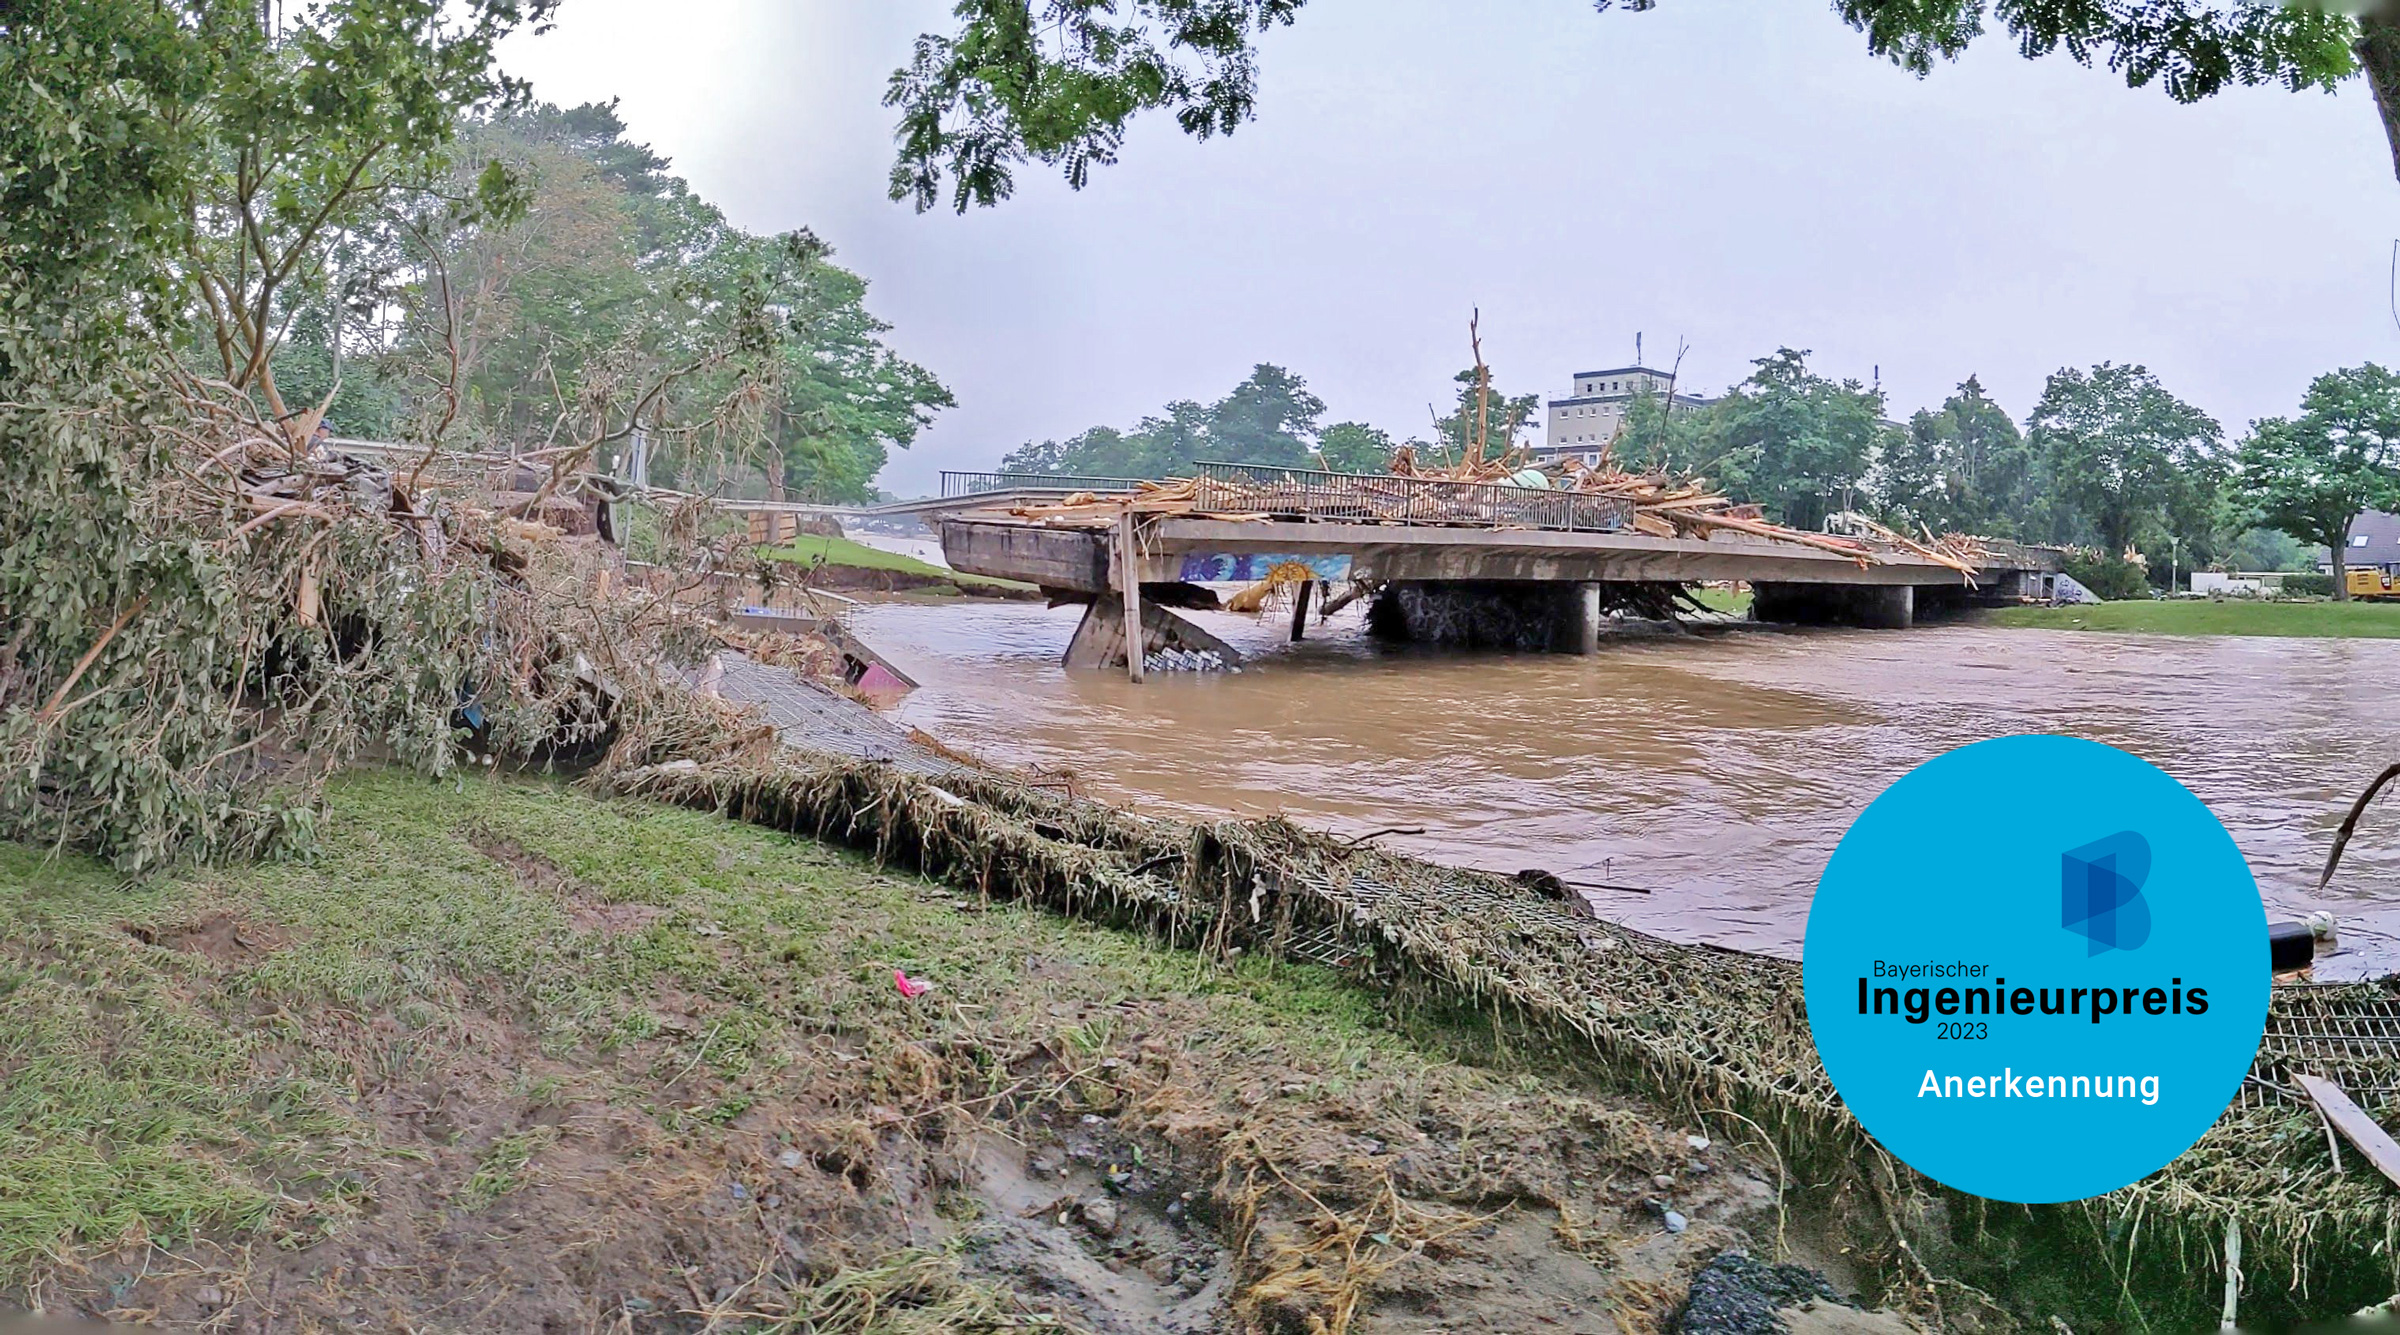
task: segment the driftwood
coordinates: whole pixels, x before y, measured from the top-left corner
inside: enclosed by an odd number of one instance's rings
[[[1530,466],[1521,448],[1484,458],[1478,450],[1456,464],[1432,468],[1418,464],[1413,447],[1401,446],[1382,475],[1344,475],[1340,481],[1340,520],[1352,523],[1443,524],[1499,528],[1529,522],[1511,516],[1523,506],[1499,503],[1488,488],[1511,487],[1509,495],[1533,504],[1540,497],[1561,495],[1567,509],[1584,497],[1626,502],[1632,532],[1655,538],[1701,538],[1722,530],[1824,551],[1870,565],[1903,558],[1927,561],[1955,571],[1972,583],[1986,558],[1981,540],[1964,535],[1912,537],[1866,520],[1867,538],[1799,530],[1767,519],[1756,504],[1737,504],[1699,478],[1672,478],[1661,472],[1634,473],[1569,457],[1538,468],[1548,485],[1517,488],[1515,482]],[[1076,492],[1054,502],[1018,505],[1007,512],[1015,517],[1058,527],[1113,527],[1124,516],[1194,515],[1223,520],[1255,521],[1279,514],[1306,513],[1322,492],[1321,479],[1302,469],[1283,476],[1262,468],[1255,477],[1211,477],[1206,485],[1210,504],[1203,506],[1201,482],[1193,477],[1150,483],[1122,493]],[[1422,483],[1460,483],[1453,489]]]

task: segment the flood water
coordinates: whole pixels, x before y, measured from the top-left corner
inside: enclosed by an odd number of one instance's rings
[[[900,719],[996,761],[1074,769],[1081,791],[1155,810],[1197,815],[1277,813],[1336,834],[1421,826],[1384,844],[1436,860],[1503,871],[1543,867],[1567,879],[1644,887],[1652,893],[1590,892],[1603,915],[1661,936],[1796,956],[1815,879],[1850,821],[1886,785],[1926,759],[1965,743],[2025,731],[2074,734],[2122,747],[2173,774],[2215,810],[2248,858],[2274,916],[2330,907],[2343,919],[2345,947],[2400,943],[2400,798],[2369,813],[2327,895],[2313,889],[2335,826],[2362,786],[2400,753],[2400,640],[2144,637],[1935,624],[1904,632],[1732,630],[1717,634],[1609,642],[1595,658],[1383,648],[1367,640],[1354,610],[1286,646],[1283,623],[1221,613],[1197,618],[1254,657],[1241,674],[1157,675],[1138,687],[1115,673],[1065,673],[1058,660],[1080,611],[1016,604],[927,607],[891,604],[861,609],[857,629],[925,685],[899,708]],[[2040,822],[2042,793],[1993,793],[1957,812],[1959,822]]]

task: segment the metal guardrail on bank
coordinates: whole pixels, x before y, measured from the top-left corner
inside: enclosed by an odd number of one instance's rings
[[[996,472],[975,472],[942,470],[940,498],[954,499],[1007,491],[1054,491],[1065,493],[1087,490],[1097,492],[1133,490],[1146,479],[1056,474]]]
[[[1492,484],[1292,469],[1272,466],[1202,462],[1196,464],[1196,509],[1207,512],[1296,516],[1311,520],[1546,529],[1575,532],[1618,532],[1631,526],[1633,506],[1628,498]]]

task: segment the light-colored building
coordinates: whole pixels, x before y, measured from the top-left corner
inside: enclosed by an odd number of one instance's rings
[[[1587,463],[1598,463],[1601,452],[1621,426],[1628,405],[1640,394],[1664,395],[1669,391],[1670,374],[1639,365],[1575,373],[1571,395],[1548,400],[1545,440],[1533,448],[1534,457],[1545,460],[1574,454]],[[1677,409],[1706,407],[1715,400],[1677,391],[1673,403]]]

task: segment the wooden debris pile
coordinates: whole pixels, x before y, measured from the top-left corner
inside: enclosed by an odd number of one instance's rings
[[[1520,452],[1435,466],[1419,463],[1412,446],[1397,450],[1386,475],[1342,475],[1261,469],[1242,475],[1174,479],[1119,493],[1078,492],[1054,502],[1014,506],[1008,514],[1047,525],[1101,528],[1124,516],[1196,516],[1232,520],[1258,520],[1295,515],[1337,522],[1452,525],[1494,528],[1570,528],[1580,531],[1630,530],[1650,537],[1710,540],[1722,532],[1810,548],[1853,559],[1861,566],[1919,559],[1955,570],[1972,583],[1987,557],[1981,540],[1964,534],[1909,536],[1861,517],[1853,534],[1812,532],[1768,520],[1759,505],[1737,503],[1701,478],[1623,470],[1604,457],[1597,467],[1571,457],[1534,466]]]

